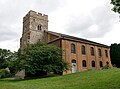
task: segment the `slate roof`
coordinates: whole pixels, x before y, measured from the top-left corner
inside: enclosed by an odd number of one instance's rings
[[[92,45],[96,45],[97,46],[109,48],[109,47],[110,46],[106,45],[92,41],[85,39],[77,37],[64,34],[50,31],[47,32],[49,33],[57,36],[59,37],[55,39],[51,41],[51,42],[61,39],[71,40],[72,41],[79,42]]]

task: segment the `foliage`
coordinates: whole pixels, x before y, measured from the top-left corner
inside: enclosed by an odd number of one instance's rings
[[[19,57],[18,56],[18,52],[10,52],[12,51],[5,49],[1,49],[0,47],[0,69],[4,69],[8,67],[9,68],[11,73],[14,74],[17,72],[20,67],[19,63],[20,63]]]
[[[21,69],[24,69],[25,67],[26,75],[28,76],[32,75],[32,76],[36,75],[34,76],[45,74],[51,72],[57,73],[61,73],[66,69],[68,68],[67,61],[66,63],[63,59],[62,61],[62,50],[54,45],[49,45],[42,43],[39,43],[35,44],[31,44],[26,47],[28,48],[26,48],[21,52],[20,59],[21,60],[20,64],[21,66],[22,64]]]
[[[118,12],[120,15],[120,0],[111,0],[111,4],[115,5],[114,6],[112,10],[115,12]]]
[[[11,58],[7,60],[8,67],[10,70],[11,74],[13,74],[14,75],[19,69],[21,65],[20,64],[19,66],[20,62],[18,55],[18,52],[14,52],[11,54]]]
[[[12,52],[10,50],[4,49],[0,49],[0,69],[4,69],[4,68],[8,67],[8,60],[11,59]]]
[[[0,72],[0,78],[5,78],[10,76],[10,73],[5,69],[1,69]]]
[[[110,49],[110,55],[112,64],[115,64],[116,66],[116,67],[120,68],[120,44],[111,44]]]
[[[91,70],[78,73],[71,74],[62,76],[44,78],[28,80],[20,80],[22,81],[10,80],[4,79],[0,80],[0,89],[120,89],[120,69],[118,68],[112,68],[114,69],[98,70]]]

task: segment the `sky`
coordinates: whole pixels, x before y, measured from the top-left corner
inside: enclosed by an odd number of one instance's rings
[[[109,46],[114,43],[120,43],[120,22],[119,15],[111,10],[113,6],[111,5],[110,4],[110,0],[0,0],[0,9],[1,7],[0,14],[0,48],[8,49],[12,51],[16,51],[19,49],[20,45],[20,37],[22,36],[23,18],[27,13],[31,10],[45,14],[49,15],[48,16],[49,22],[48,24],[49,24],[48,30],[69,35],[70,35],[81,38],[86,39],[100,43],[104,44]]]

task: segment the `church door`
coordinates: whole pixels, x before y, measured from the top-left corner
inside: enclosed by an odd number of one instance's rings
[[[72,62],[72,73],[75,73],[76,71],[76,60],[73,59]]]

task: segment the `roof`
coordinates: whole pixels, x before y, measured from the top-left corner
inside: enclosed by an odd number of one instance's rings
[[[83,43],[93,45],[99,46],[102,47],[100,46],[105,47],[110,48],[108,47],[110,46],[106,45],[92,41],[86,39],[80,38],[73,36],[68,35],[60,33],[49,31],[47,32],[50,33],[50,34],[58,36],[59,38],[52,40],[51,42],[56,40],[63,39],[74,41]]]

